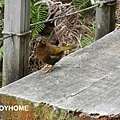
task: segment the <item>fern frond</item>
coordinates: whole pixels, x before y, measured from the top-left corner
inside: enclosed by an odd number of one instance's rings
[[[90,0],[72,0],[74,6],[80,8],[85,8],[91,6],[91,4]]]
[[[35,3],[39,1],[40,0],[34,0],[33,4],[32,2],[31,4],[31,8],[30,17],[31,23],[36,23],[37,22],[46,20],[48,16],[48,12],[46,11],[46,7],[48,7],[44,4],[39,5],[41,6],[34,6]],[[31,27],[32,33],[32,38],[33,38],[38,34],[44,30],[45,26],[45,24],[40,24],[38,25],[37,25],[32,28]]]
[[[92,43],[93,42],[94,42],[95,26],[95,22],[93,22],[91,26],[87,27],[89,26],[83,25],[81,27],[86,33],[83,38],[82,41],[82,47],[84,47]]]
[[[89,45],[94,41],[91,41],[91,39],[87,37],[84,37],[81,42],[83,48],[88,45]]]
[[[4,0],[0,0],[0,8],[2,8],[4,4]]]
[[[90,33],[92,33],[91,28],[85,25],[81,25],[81,28],[85,30]]]
[[[91,6],[91,4],[90,0],[72,0],[74,6],[79,10],[80,9],[84,9]],[[86,18],[87,16],[88,18],[89,13],[88,15],[88,12],[83,12],[81,13],[82,17]]]

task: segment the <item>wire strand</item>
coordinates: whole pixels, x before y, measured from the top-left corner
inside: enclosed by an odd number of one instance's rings
[[[75,14],[89,10],[99,6],[99,4],[96,4],[92,6],[81,10],[76,11],[72,13],[61,16],[53,18],[54,19],[50,19],[43,21],[41,21],[36,23],[30,24],[30,27],[40,24],[49,22],[53,21],[57,19],[59,19],[70,16]]]
[[[30,24],[30,27],[35,26],[39,24],[45,23],[53,21],[57,19],[59,19],[70,16],[75,14],[89,10],[99,6],[99,4],[96,4],[92,6],[81,10],[76,11],[72,13],[63,15],[64,16],[55,17],[57,18],[50,19],[43,21],[38,22],[36,23]],[[7,36],[0,38],[0,41],[8,38],[12,36],[13,35],[7,35]]]
[[[0,38],[0,41],[4,41],[3,40],[8,38],[12,36],[13,35],[7,35],[7,36]]]

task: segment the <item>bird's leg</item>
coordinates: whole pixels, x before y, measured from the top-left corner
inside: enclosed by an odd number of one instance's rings
[[[43,67],[46,68],[50,67],[49,66],[49,64],[47,64]]]
[[[47,70],[46,71],[42,71],[42,74],[46,74],[46,73],[50,72],[53,66],[53,65],[46,64],[48,65],[46,66],[49,66]]]

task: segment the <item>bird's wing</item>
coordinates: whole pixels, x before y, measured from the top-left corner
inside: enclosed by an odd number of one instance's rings
[[[61,59],[61,55],[54,55],[56,56],[51,55],[49,60],[48,63],[49,64],[53,65]]]
[[[50,63],[53,63],[51,64],[58,62],[61,58],[64,52],[65,51],[58,49],[60,48],[54,49],[56,50],[53,55],[52,53],[50,56]]]
[[[53,55],[55,56],[51,55],[50,58],[55,59],[60,59],[60,56],[58,55]]]
[[[65,51],[63,49],[59,47],[55,47],[54,55],[60,55]]]

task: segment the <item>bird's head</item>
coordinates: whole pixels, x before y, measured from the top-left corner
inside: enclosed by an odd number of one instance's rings
[[[46,44],[45,40],[44,40],[40,38],[35,39],[39,42],[38,43],[37,46],[42,47],[44,47]]]

